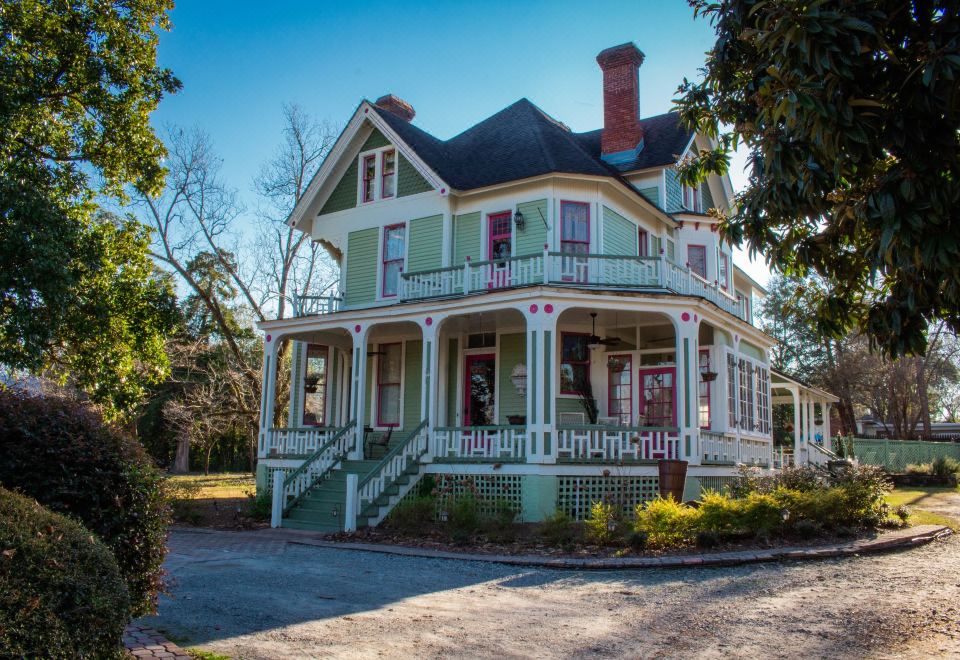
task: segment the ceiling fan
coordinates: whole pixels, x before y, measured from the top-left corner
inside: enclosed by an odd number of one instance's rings
[[[611,346],[619,344],[621,340],[617,337],[606,337],[602,338],[596,335],[595,328],[595,324],[597,315],[596,311],[589,314],[592,318],[592,329],[591,334],[587,340],[588,347],[595,348],[601,346]]]

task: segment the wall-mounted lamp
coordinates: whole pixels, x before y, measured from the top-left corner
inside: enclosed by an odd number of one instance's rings
[[[525,218],[521,211],[518,208],[515,213],[513,219],[516,227],[518,231],[523,231],[525,224]]]

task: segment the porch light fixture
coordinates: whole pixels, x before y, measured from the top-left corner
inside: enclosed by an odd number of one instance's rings
[[[525,397],[527,386],[527,369],[524,363],[518,363],[513,369],[511,373],[510,379],[520,397]]]
[[[332,509],[331,514],[334,519],[338,518],[339,514],[339,504],[335,504]]]
[[[514,223],[518,231],[523,231],[525,226],[525,218],[521,211],[520,211],[518,207],[513,217]]]

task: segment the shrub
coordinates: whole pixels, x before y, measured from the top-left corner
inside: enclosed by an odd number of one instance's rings
[[[478,501],[471,493],[457,497],[448,503],[448,513],[447,528],[453,541],[457,543],[468,543],[481,529],[483,520],[480,514]]]
[[[742,498],[752,493],[771,494],[778,488],[784,488],[806,492],[815,490],[825,485],[826,473],[823,469],[812,466],[804,466],[783,468],[778,474],[765,474],[762,469],[754,467],[740,466],[738,475],[731,486],[730,493],[735,497]]]
[[[569,546],[574,540],[576,536],[576,525],[573,519],[564,511],[557,509],[554,513],[547,517],[539,526],[538,531],[542,538],[550,545],[556,547],[562,547]]]
[[[923,463],[919,464],[908,464],[905,468],[905,474],[924,475],[928,475],[932,474],[932,465],[929,463]]]
[[[781,470],[776,479],[776,487],[789,489],[804,492],[811,492],[819,489],[823,487],[825,477],[825,473],[823,469],[812,466],[799,466],[795,467],[789,467]]]
[[[877,527],[887,519],[889,506],[885,502],[886,495],[892,490],[892,483],[884,470],[878,466],[866,465],[855,466],[847,464],[831,472],[828,480],[830,485],[842,491],[842,506],[831,517],[847,525],[854,526]]]
[[[895,516],[899,519],[902,524],[906,525],[908,522],[911,515],[909,508],[903,505],[900,505],[895,508],[893,512]]]
[[[431,496],[419,495],[415,497],[403,500],[391,511],[385,522],[387,527],[404,535],[417,536],[421,535],[433,526],[436,512],[436,499]]]
[[[495,542],[511,542],[515,540],[517,533],[515,522],[516,518],[519,513],[508,500],[500,499],[495,501],[493,514],[481,522],[482,526],[489,540]]]
[[[271,493],[263,492],[258,494],[249,493],[248,498],[247,515],[251,518],[258,521],[265,521],[270,519],[272,515],[272,497]]]
[[[930,474],[943,479],[947,479],[960,472],[960,462],[950,457],[941,456],[935,459],[930,465]]]
[[[44,508],[30,498],[0,488],[0,637],[0,653],[5,657],[121,657],[121,637],[129,616],[129,599],[127,589],[112,552],[79,523]]]
[[[716,547],[720,543],[721,537],[717,532],[702,530],[696,533],[695,543],[698,548],[707,549]]]
[[[654,500],[645,504],[638,505],[636,510],[637,518],[635,527],[637,531],[646,532],[649,536],[649,542],[652,546],[663,547],[683,544],[693,539],[699,529],[699,521],[702,514],[700,509],[695,509],[678,502],[671,497],[665,499],[658,497]]]
[[[162,564],[165,553],[166,532],[170,513],[162,476],[153,465],[140,444],[116,428],[106,424],[98,413],[79,402],[62,398],[33,396],[2,390],[0,399],[0,486],[23,491],[54,511],[75,517],[100,538],[113,552],[129,590],[133,615],[140,615],[154,610],[156,594],[162,586]]]
[[[611,545],[617,535],[617,530],[620,525],[621,512],[614,504],[597,501],[591,505],[589,516],[584,523],[586,537],[589,542],[602,546]]]
[[[634,551],[641,551],[646,547],[649,541],[649,534],[644,531],[639,531],[633,530],[627,537],[627,543]]]
[[[804,539],[810,539],[822,534],[824,527],[815,521],[807,519],[796,521],[791,530],[795,536]]]

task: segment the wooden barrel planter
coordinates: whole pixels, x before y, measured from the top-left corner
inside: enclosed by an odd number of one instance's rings
[[[675,501],[682,503],[687,471],[688,462],[681,460],[664,460],[658,461],[659,481],[659,488],[660,496],[665,499],[672,495]]]

